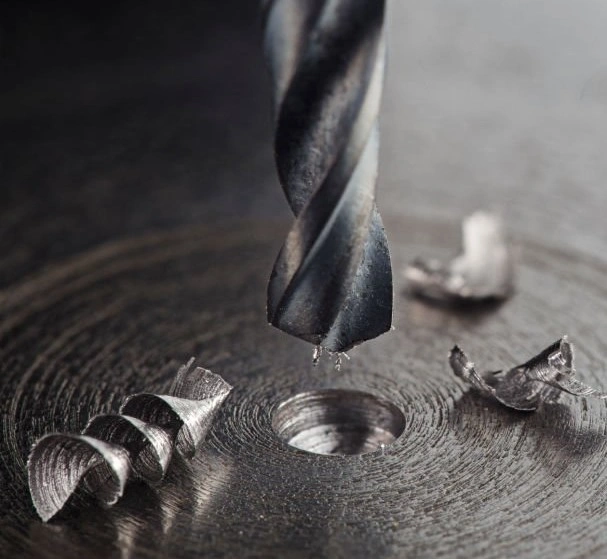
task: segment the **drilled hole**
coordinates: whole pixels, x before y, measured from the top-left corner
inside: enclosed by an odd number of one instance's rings
[[[337,389],[332,389],[298,394],[282,403],[275,412],[273,419],[273,427],[278,436],[291,446],[312,453],[327,455],[358,455],[372,452],[392,443],[404,431],[405,421],[403,414],[394,404],[367,393]]]

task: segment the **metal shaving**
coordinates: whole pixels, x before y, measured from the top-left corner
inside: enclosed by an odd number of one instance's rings
[[[350,356],[345,352],[334,352],[327,350],[318,344],[314,349],[312,363],[315,368],[319,363],[322,357],[325,352],[330,356],[330,358],[334,357],[335,361],[334,365],[335,371],[340,372],[344,359],[350,361]]]
[[[527,411],[535,410],[543,403],[554,403],[565,393],[585,397],[607,399],[607,393],[591,388],[575,378],[574,355],[572,344],[568,340],[566,335],[528,361],[507,371],[498,371],[481,375],[476,371],[474,363],[470,361],[464,352],[457,345],[452,349],[449,356],[450,366],[456,375],[473,386],[484,395],[490,397],[511,408]]]
[[[233,387],[218,375],[200,367],[192,369],[193,359],[179,369],[168,395],[138,394],[129,397],[122,406],[119,415],[99,415],[92,418],[81,434],[52,434],[44,436],[35,443],[30,453],[27,466],[30,492],[35,509],[45,523],[57,514],[77,491],[93,495],[105,505],[113,505],[122,495],[129,477],[135,477],[150,483],[158,483],[166,473],[174,448],[185,457],[191,457],[205,439],[216,413]]]
[[[434,259],[417,258],[405,269],[404,276],[412,293],[428,298],[441,301],[478,301],[490,299],[504,299],[512,294],[514,281],[514,271],[512,251],[506,239],[502,222],[496,215],[480,210],[464,220],[462,226],[462,253],[447,264]]]

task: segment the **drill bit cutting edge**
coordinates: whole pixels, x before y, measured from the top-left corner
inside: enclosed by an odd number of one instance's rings
[[[295,217],[295,221],[275,262],[268,288],[268,321],[283,331],[333,352],[343,352],[364,341],[378,336],[391,328],[393,295],[391,263],[385,231],[375,203],[379,140],[378,117],[383,79],[385,52],[384,29],[385,0],[268,0],[263,3],[264,16],[265,48],[273,83],[275,122],[275,156],[279,178]]]

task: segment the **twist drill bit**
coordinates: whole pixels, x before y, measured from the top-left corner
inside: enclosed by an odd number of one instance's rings
[[[389,251],[382,221],[375,204],[379,138],[378,115],[384,70],[385,46],[383,29],[385,0],[266,0],[264,7],[265,48],[274,87],[275,155],[279,179],[296,219],[275,262],[268,288],[268,321],[279,329],[333,352],[343,352],[364,341],[376,337],[390,329],[392,316],[392,275]]]

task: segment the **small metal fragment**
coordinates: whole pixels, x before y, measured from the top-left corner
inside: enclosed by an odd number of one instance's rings
[[[350,358],[348,354],[344,352],[337,352],[336,357],[335,366],[335,370],[339,372],[341,369],[342,364],[344,359],[350,360]]]
[[[137,418],[126,415],[99,415],[92,418],[85,428],[83,434],[124,447],[129,453],[133,473],[138,477],[150,483],[158,482],[163,478],[172,455],[172,439],[170,433],[155,425],[146,423]]]
[[[41,438],[32,449],[28,461],[28,474],[30,491],[35,508],[44,522],[50,520],[65,504],[79,486],[83,487],[87,492],[95,494],[100,501],[109,506],[115,503],[121,497],[129,475],[130,468],[128,452],[123,448],[85,435],[51,434]]]
[[[313,365],[315,368],[318,364],[323,353],[323,347],[319,345],[316,345],[313,352]]]
[[[324,353],[329,354],[329,358],[335,358],[334,368],[338,372],[340,371],[344,359],[350,360],[350,356],[345,352],[335,352],[327,350],[321,346],[315,346],[313,353],[312,363],[315,368],[319,363]]]
[[[462,225],[462,253],[446,265],[438,260],[417,258],[405,268],[404,275],[412,293],[435,300],[451,302],[464,301],[478,301],[490,299],[504,299],[512,294],[514,279],[514,271],[512,251],[506,239],[502,222],[496,215],[483,211],[479,211],[466,218]]]
[[[506,406],[519,410],[528,411],[536,410],[543,403],[554,403],[565,393],[585,397],[607,399],[607,393],[592,388],[576,379],[575,375],[573,346],[568,340],[566,335],[528,361],[509,370],[492,372],[482,375],[477,372],[474,364],[457,345],[451,351],[449,357],[450,366],[455,374],[473,386],[484,395],[495,399]]]
[[[150,483],[158,483],[165,475],[174,447],[185,457],[192,457],[206,437],[216,414],[232,387],[219,376],[201,367],[192,368],[192,359],[179,369],[168,395],[138,394],[127,399],[120,409],[121,415],[98,415],[89,422],[81,435],[69,434],[53,434],[44,436],[35,443],[30,453],[27,466],[30,491],[35,508],[44,522],[48,521],[60,511],[78,488],[96,497],[109,507],[119,499],[130,476],[134,475]]]

